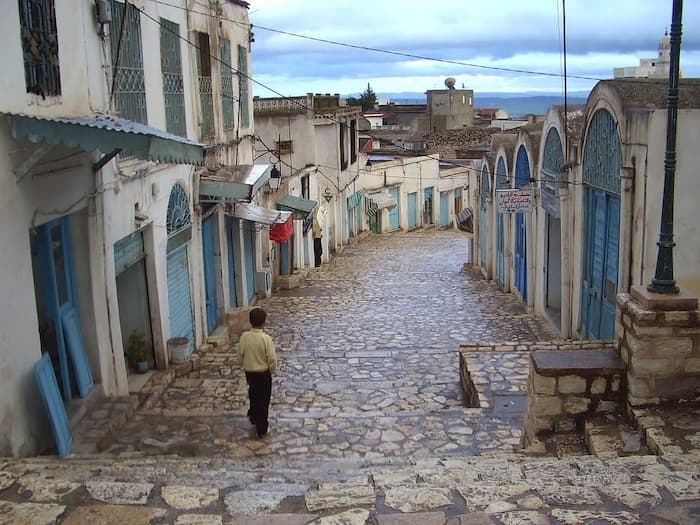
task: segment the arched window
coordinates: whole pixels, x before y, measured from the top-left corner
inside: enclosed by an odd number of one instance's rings
[[[168,237],[191,225],[191,218],[189,206],[189,199],[183,187],[179,184],[175,184],[172,189],[170,194],[167,212],[166,226]]]

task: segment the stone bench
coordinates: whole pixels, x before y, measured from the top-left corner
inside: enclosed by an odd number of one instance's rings
[[[527,393],[527,401],[524,421],[523,444],[526,447],[554,433],[567,433],[582,430],[586,417],[613,412],[624,406],[626,398],[626,366],[615,349],[603,348],[601,349],[562,351],[535,351],[531,353]]]

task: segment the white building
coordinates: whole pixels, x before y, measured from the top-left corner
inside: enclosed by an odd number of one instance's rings
[[[85,397],[99,393],[111,396],[127,395],[130,363],[124,352],[129,334],[139,331],[149,343],[151,365],[168,366],[167,339],[186,336],[190,354],[209,332],[205,298],[210,288],[226,301],[229,279],[224,264],[217,287],[209,287],[201,268],[208,257],[202,238],[202,210],[193,165],[252,164],[252,101],[248,83],[249,36],[246,1],[228,0],[218,10],[198,7],[199,14],[187,11],[187,2],[174,1],[172,6],[146,1],[92,3],[75,0],[58,2],[38,0],[29,14],[26,1],[7,5],[0,27],[6,36],[0,108],[0,146],[3,168],[0,183],[2,199],[0,237],[11,248],[0,253],[3,274],[0,287],[5,304],[0,320],[0,421],[8,422],[0,432],[0,455],[30,455],[52,444],[50,426],[56,431],[59,453],[70,448],[70,416]],[[254,182],[245,182],[250,194],[270,176],[264,169]],[[213,231],[221,233],[224,220],[220,204],[211,216],[218,219]],[[52,401],[51,426],[37,382],[43,384],[42,394]],[[204,140],[213,146],[205,159]]]
[[[640,59],[638,66],[624,67],[620,67],[614,68],[614,78],[663,78],[668,79],[670,71],[670,38],[667,31],[658,43],[658,55],[654,58],[646,58]]]
[[[255,154],[262,161],[276,163],[281,173],[282,184],[279,191],[267,197],[269,207],[296,212],[293,240],[276,248],[269,246],[270,260],[275,262],[275,273],[283,275],[329,261],[333,253],[340,249],[357,230],[357,211],[351,200],[359,173],[358,133],[361,108],[345,105],[338,95],[307,94],[306,96],[287,98],[255,98],[254,106],[257,140]],[[304,223],[304,213],[313,207],[313,217]],[[320,262],[315,258],[320,248]],[[310,222],[315,218],[316,229]]]

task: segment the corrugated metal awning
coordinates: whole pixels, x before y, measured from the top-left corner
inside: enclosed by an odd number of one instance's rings
[[[292,195],[288,195],[277,201],[277,208],[281,210],[286,210],[294,212],[295,219],[302,220],[313,210],[317,203],[316,201],[306,199],[302,197]]]
[[[45,143],[52,146],[60,144],[70,148],[77,148],[87,152],[98,151],[105,154],[124,151],[140,159],[178,164],[203,165],[205,145],[137,122],[114,116],[52,117],[43,117],[20,114],[6,113],[10,119],[13,137],[17,139],[26,139],[36,143]]]
[[[213,167],[208,167],[200,172],[199,195],[200,202],[214,202],[244,200],[249,201],[270,179],[272,164],[246,164],[240,165]]]
[[[268,226],[277,222],[281,217],[281,212],[250,203],[238,202],[234,206],[233,216],[237,218],[257,222]]]

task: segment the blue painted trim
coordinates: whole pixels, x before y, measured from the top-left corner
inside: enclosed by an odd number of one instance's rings
[[[37,382],[44,406],[48,415],[54,436],[58,452],[61,457],[67,456],[70,452],[72,444],[72,434],[66,411],[61,397],[51,361],[48,354],[44,353],[34,369],[35,378]]]

